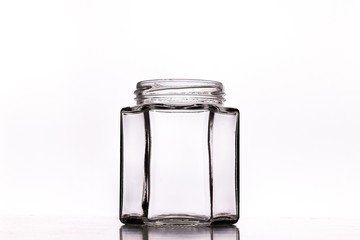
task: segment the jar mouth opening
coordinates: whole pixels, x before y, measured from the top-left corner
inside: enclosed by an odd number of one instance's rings
[[[212,85],[216,85],[223,86],[223,84],[221,82],[213,80],[203,79],[180,78],[165,78],[163,79],[150,79],[139,81],[137,84],[137,86],[142,85],[150,85],[155,83],[159,83],[173,85],[195,85],[193,84],[200,85],[207,85],[211,84]]]
[[[154,103],[175,104],[187,104],[191,103],[198,104],[218,104],[220,105],[225,101],[224,96],[225,96],[223,84],[220,82],[212,80],[194,79],[188,79],[172,78],[170,79],[158,79],[144,80],[137,83],[137,88],[135,92],[137,104],[150,104]]]

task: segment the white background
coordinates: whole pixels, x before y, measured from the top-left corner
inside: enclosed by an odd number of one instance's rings
[[[119,112],[122,107],[134,104],[132,93],[138,80],[157,78],[201,78],[222,81],[226,87],[227,99],[226,105],[239,108],[241,112],[241,217],[360,217],[360,0],[242,0],[238,1],[160,0],[101,0],[26,1],[0,1],[0,215],[29,215],[118,216],[119,158]]]

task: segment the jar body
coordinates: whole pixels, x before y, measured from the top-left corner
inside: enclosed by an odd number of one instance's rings
[[[239,217],[239,111],[234,108],[228,108],[214,104],[144,104],[133,107],[123,108],[121,112],[121,129],[120,220],[124,223],[147,224],[151,225],[174,224],[189,224],[194,225],[224,223],[236,223]]]

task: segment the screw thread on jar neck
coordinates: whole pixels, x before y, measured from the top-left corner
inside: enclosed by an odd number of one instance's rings
[[[145,104],[172,104],[176,105],[187,104],[211,104],[222,105],[225,100],[224,96],[225,96],[223,84],[219,82],[210,80],[188,79],[155,79],[153,80],[146,80],[137,83],[137,90],[133,93],[137,96],[135,99],[138,105]]]

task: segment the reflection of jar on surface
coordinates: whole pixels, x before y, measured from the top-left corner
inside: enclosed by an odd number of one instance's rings
[[[193,225],[223,223],[235,223],[239,217],[239,111],[234,108],[223,107],[224,97],[223,86],[220,82],[204,80],[176,79],[166,79],[162,80],[150,80],[138,82],[136,93],[137,106],[123,108],[121,112],[121,175],[120,220],[124,223],[140,223],[160,225],[165,224],[188,224]]]
[[[159,240],[157,239],[166,240],[180,239],[193,240],[240,240],[240,236],[238,228],[234,226],[215,226],[199,228],[197,227],[179,227],[171,228],[144,226],[133,226],[125,225],[120,228],[120,240]]]

